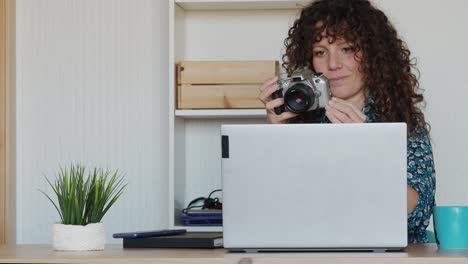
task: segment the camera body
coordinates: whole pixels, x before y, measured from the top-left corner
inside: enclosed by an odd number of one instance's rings
[[[307,68],[299,69],[293,72],[290,77],[278,80],[277,84],[280,88],[272,94],[272,98],[275,99],[283,97],[284,99],[284,105],[275,108],[275,113],[278,115],[286,111],[288,111],[299,114],[320,108],[324,108],[330,99],[331,95],[330,87],[328,79],[321,73],[315,73],[311,70]]]

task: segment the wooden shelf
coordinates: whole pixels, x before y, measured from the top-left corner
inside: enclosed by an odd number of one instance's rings
[[[259,10],[272,9],[298,9],[303,7],[309,4],[310,0],[306,1],[300,0],[256,0],[252,1],[248,0],[185,0],[175,0],[175,3],[183,9],[188,10],[250,10],[255,9]]]
[[[190,118],[214,118],[218,119],[223,118],[266,118],[266,109],[212,109],[208,110],[202,109],[204,110],[175,110],[175,116],[189,119]]]

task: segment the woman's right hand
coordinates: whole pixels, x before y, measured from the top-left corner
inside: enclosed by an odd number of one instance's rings
[[[272,99],[272,94],[279,89],[278,85],[276,83],[279,77],[274,77],[264,82],[259,89],[260,91],[258,98],[265,106],[267,113],[267,119],[269,123],[274,124],[279,124],[286,123],[287,118],[288,119],[299,115],[288,111],[286,111],[279,115],[275,114],[274,108],[280,106],[284,104],[284,99],[282,98]]]

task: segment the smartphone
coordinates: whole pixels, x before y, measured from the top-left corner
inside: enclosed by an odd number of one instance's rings
[[[151,237],[168,236],[182,234],[186,233],[187,229],[164,229],[166,230],[162,230],[142,231],[131,232],[115,233],[113,234],[113,238],[142,238]]]

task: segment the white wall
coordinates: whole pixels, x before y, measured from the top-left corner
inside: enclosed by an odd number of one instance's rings
[[[416,57],[421,75],[421,86],[425,91],[427,104],[426,111],[426,117],[432,128],[431,134],[433,142],[437,181],[436,199],[437,205],[468,205],[468,175],[464,167],[468,162],[466,151],[468,147],[468,120],[467,116],[468,108],[466,101],[468,97],[468,77],[466,63],[468,59],[468,30],[466,26],[468,22],[468,17],[465,12],[468,8],[468,0],[451,0],[445,1],[429,0],[375,0],[388,14]]]
[[[51,224],[59,220],[58,215],[53,207],[37,189],[48,190],[43,175],[54,177],[60,166],[79,161],[86,165],[97,165],[119,170],[126,173],[127,188],[124,194],[104,219],[108,235],[107,243],[122,243],[110,237],[113,232],[138,229],[154,229],[167,227],[167,182],[168,72],[167,68],[168,34],[168,1],[137,0],[17,0],[17,239],[18,243],[49,243]]]

